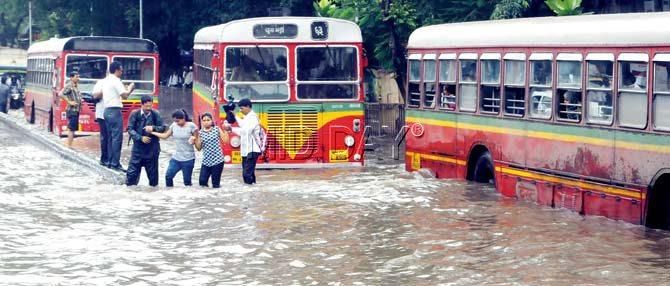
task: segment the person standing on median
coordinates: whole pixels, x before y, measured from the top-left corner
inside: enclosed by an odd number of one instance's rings
[[[172,117],[174,122],[169,127],[165,133],[153,132],[151,134],[161,139],[166,139],[173,136],[176,144],[176,151],[169,162],[165,177],[167,187],[174,187],[173,179],[180,170],[183,176],[184,186],[192,186],[192,172],[195,164],[194,137],[197,131],[197,127],[189,118],[185,110],[181,109],[173,112]]]
[[[154,187],[158,185],[158,162],[160,151],[160,145],[159,138],[155,136],[152,132],[162,133],[166,131],[165,127],[158,111],[153,110],[153,97],[144,94],[141,98],[141,108],[132,112],[129,117],[128,124],[128,132],[133,142],[131,153],[131,158],[128,166],[126,180],[126,185],[130,186],[138,184],[142,166],[144,167],[149,181],[149,185]]]
[[[245,184],[255,184],[256,182],[255,169],[257,160],[261,153],[261,146],[262,142],[260,134],[260,122],[258,117],[252,109],[252,102],[247,98],[243,98],[238,103],[241,113],[245,116],[242,118],[235,116],[235,120],[238,124],[239,127],[233,127],[227,124],[224,125],[224,129],[229,132],[232,132],[240,136],[240,152],[242,157],[243,179]],[[226,110],[227,117],[233,115],[231,111]]]
[[[65,86],[59,93],[59,98],[65,101],[67,105],[66,109],[67,127],[68,133],[67,146],[72,148],[72,143],[74,138],[74,134],[79,128],[79,117],[81,106],[82,97],[78,87],[79,73],[75,71],[69,73],[69,82]]]
[[[120,79],[123,72],[123,68],[120,62],[115,61],[110,64],[110,74],[104,79],[103,92],[103,99],[105,108],[104,114],[104,118],[108,135],[107,143],[109,160],[108,167],[115,170],[125,172],[120,163],[121,150],[123,139],[123,120],[122,109],[123,105],[122,100],[128,98],[134,89],[134,82],[125,87]]]
[[[104,79],[102,79],[97,81],[93,89],[93,97],[96,101],[95,110],[95,120],[99,126],[100,152],[100,165],[105,166],[109,166],[110,158],[109,159],[108,144],[109,134],[104,118],[104,102],[102,99],[102,91],[104,84]]]
[[[5,83],[7,79],[8,78],[4,75],[3,75],[0,80],[0,112],[4,113],[8,113],[8,111],[7,107],[10,100],[10,87]]]

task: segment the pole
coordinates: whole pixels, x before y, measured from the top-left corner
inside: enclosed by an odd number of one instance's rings
[[[29,46],[32,45],[32,7],[31,2],[33,1],[29,1],[28,3],[29,15],[29,36],[28,34],[29,40]]]
[[[143,0],[139,0],[139,25],[140,29],[139,34],[139,38],[142,39],[143,37],[143,11],[142,13],[143,7]]]

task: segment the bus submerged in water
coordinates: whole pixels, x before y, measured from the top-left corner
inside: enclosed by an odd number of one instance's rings
[[[411,34],[408,46],[408,91],[406,121],[408,132],[405,157],[407,170],[432,169],[439,178],[461,178],[494,184],[503,195],[558,208],[566,208],[587,215],[598,215],[656,228],[670,229],[670,37],[670,13],[626,14],[536,18],[437,25],[420,28]]]
[[[194,39],[194,78],[193,91],[194,119],[206,112],[212,113],[218,125],[226,118],[222,107],[230,101],[238,101],[242,98],[249,98],[267,134],[267,148],[259,159],[257,168],[290,168],[362,166],[364,161],[364,109],[363,70],[366,64],[363,54],[361,31],[355,23],[337,19],[301,17],[270,17],[239,20],[215,26],[205,27],[197,32]],[[223,146],[226,164],[240,164],[239,138],[233,135],[228,143]]]
[[[64,132],[67,124],[65,110],[67,104],[58,97],[58,93],[69,81],[68,74],[74,70],[80,74],[79,88],[81,92],[89,97],[96,82],[106,77],[111,61],[119,61],[122,65],[124,71],[121,79],[124,84],[134,83],[136,88],[129,98],[123,101],[123,114],[124,130],[130,112],[140,107],[139,98],[143,95],[150,95],[154,97],[154,104],[157,109],[158,101],[158,82],[159,60],[157,46],[150,40],[134,38],[87,36],[80,37],[56,38],[32,44],[28,50],[28,59],[26,91],[24,110],[26,118],[29,122],[38,124],[52,132],[60,135]],[[82,104],[78,131],[98,132],[98,126],[95,122],[95,103],[89,101]]]

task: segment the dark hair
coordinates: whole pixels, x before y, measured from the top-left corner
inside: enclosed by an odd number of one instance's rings
[[[245,106],[250,108],[252,107],[252,103],[251,100],[247,98],[245,98],[241,99],[238,103],[238,107],[239,105],[240,107]]]
[[[72,71],[68,74],[70,78],[74,77],[80,74],[76,71]]]
[[[5,75],[3,75],[0,79],[0,84],[6,84],[7,78],[9,78]]]
[[[191,121],[189,117],[187,112],[183,109],[178,109],[173,112],[172,117],[174,119],[183,119],[188,122]]]
[[[143,95],[140,100],[141,104],[144,104],[148,102],[153,102],[153,100],[152,96],[148,95]]]
[[[205,118],[206,117],[210,117],[208,118],[213,119],[213,117],[211,113],[207,112],[206,112],[202,114],[201,114],[200,118],[201,120]]]
[[[117,61],[113,61],[110,65],[109,69],[110,73],[114,73],[118,70],[122,68],[122,67],[121,63]]]

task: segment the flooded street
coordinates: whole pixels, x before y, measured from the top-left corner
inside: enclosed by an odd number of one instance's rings
[[[401,166],[368,164],[367,168],[352,170],[316,170],[258,171],[259,185],[252,187],[242,186],[239,170],[224,170],[223,189],[127,187],[107,184],[99,176],[27,142],[0,123],[0,284],[5,285],[473,285],[490,284],[513,285],[670,285],[670,233],[597,217],[583,217],[571,212],[532,205],[499,196],[491,187],[450,180],[437,180],[403,170]]]

